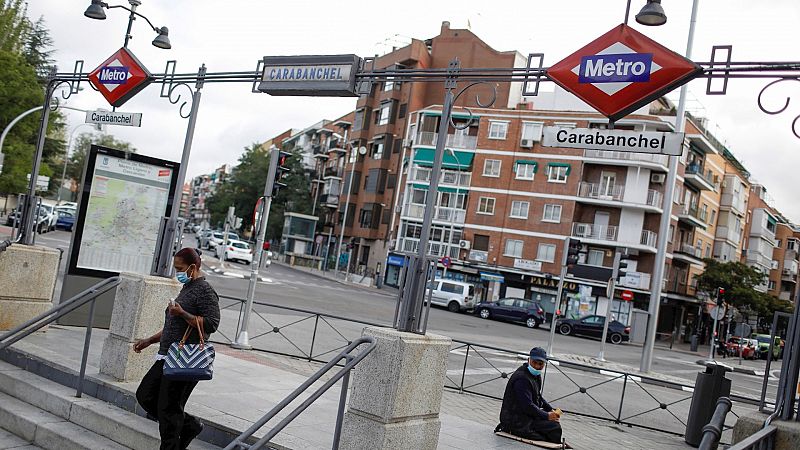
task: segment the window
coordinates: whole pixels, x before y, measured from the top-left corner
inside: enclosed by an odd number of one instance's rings
[[[527,180],[533,180],[536,170],[536,165],[532,164],[516,163],[516,179]]]
[[[452,283],[444,282],[442,282],[440,290],[444,292],[450,293],[461,294],[463,293],[463,286]]]
[[[413,188],[412,193],[411,203],[415,204],[419,204],[423,205],[426,204],[426,199],[427,191],[423,189],[414,189]]]
[[[709,244],[706,245],[705,254],[705,258],[710,258],[711,256],[711,245]]]
[[[539,244],[538,251],[537,260],[544,262],[555,262],[555,257],[556,245],[550,244]]]
[[[714,225],[716,218],[716,210],[712,210],[711,213],[709,224],[712,225]]]
[[[361,108],[357,110],[356,109],[354,118],[353,131],[357,131],[368,128],[369,118],[370,114],[370,110],[367,108]]]
[[[506,240],[505,253],[504,251],[505,256],[520,258],[522,257],[523,242],[522,240],[508,239]]]
[[[387,125],[390,121],[391,112],[391,108],[392,104],[389,102],[382,104],[376,113],[375,117],[375,121],[376,125]]]
[[[673,242],[675,233],[675,229],[674,225],[670,225],[669,228],[668,238],[668,242],[671,243]]]
[[[501,169],[501,161],[499,160],[488,159],[484,161],[483,176],[492,177],[499,177]]]
[[[602,267],[603,265],[605,255],[605,251],[602,250],[590,249],[588,253],[586,263],[587,265],[600,266]]]
[[[489,251],[489,235],[481,235],[475,234],[473,236],[472,249],[480,251]]]
[[[569,172],[570,166],[552,165],[548,165],[548,182],[559,183],[566,183]]]
[[[507,135],[508,126],[508,122],[490,122],[489,131],[489,139],[505,140]]]
[[[541,140],[543,125],[542,123],[523,122],[522,133],[521,139],[526,140],[538,141]]]
[[[560,223],[561,214],[562,210],[562,205],[552,204],[544,204],[544,212],[542,221],[547,222]]]
[[[383,193],[385,188],[386,178],[387,173],[386,169],[377,169],[370,169],[368,172],[367,177],[365,177],[365,183],[364,188],[366,192],[373,193]]]
[[[491,197],[480,197],[477,212],[479,214],[494,215],[495,205],[496,199]]]
[[[514,218],[528,219],[529,202],[521,201],[512,201],[511,213],[509,217]]]
[[[796,241],[794,240],[787,240],[787,250],[795,250],[796,245]]]
[[[400,104],[398,110],[398,118],[403,119],[401,118],[405,118],[407,111],[407,105],[405,102],[404,104]]]
[[[387,77],[386,81],[384,83],[383,87],[383,91],[390,91],[394,89],[394,82],[392,77]]]
[[[371,154],[372,158],[377,160],[382,159],[384,153],[384,149],[385,145],[383,139],[380,139],[373,142],[371,146]]]
[[[774,290],[776,287],[776,282],[771,280],[770,280],[768,284],[768,290]]]

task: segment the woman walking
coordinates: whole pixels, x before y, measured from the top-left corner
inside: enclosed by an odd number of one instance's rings
[[[152,344],[159,343],[159,349],[154,364],[141,381],[136,393],[137,400],[150,417],[158,421],[161,440],[161,450],[185,450],[191,441],[202,431],[203,425],[198,419],[184,412],[185,404],[198,381],[185,381],[171,380],[163,377],[164,360],[171,344],[180,341],[189,328],[186,343],[193,344],[200,342],[200,333],[205,332],[204,341],[217,329],[220,319],[219,300],[216,292],[205,279],[200,269],[201,265],[200,250],[191,248],[183,248],[175,254],[173,262],[177,279],[184,285],[177,298],[170,302],[166,309],[163,329],[149,338],[141,339],[134,343],[134,351],[138,353]]]

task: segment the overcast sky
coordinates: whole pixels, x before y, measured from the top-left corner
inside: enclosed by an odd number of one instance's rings
[[[294,1],[144,0],[138,10],[158,26],[169,26],[172,50],[162,50],[149,45],[155,35],[141,19],[134,24],[129,47],[152,73],[163,72],[167,60],[177,60],[177,72],[194,72],[204,62],[209,71],[252,71],[263,55],[328,54],[354,53],[363,56],[383,54],[413,38],[425,39],[438,35],[442,21],[451,21],[451,28],[468,28],[497,50],[545,53],[544,66],[550,66],[623,21],[626,0],[514,1],[416,1],[387,3],[371,1]],[[798,167],[800,163],[800,140],[791,133],[791,121],[800,114],[800,83],[783,82],[764,93],[765,106],[777,109],[792,95],[788,111],[776,116],[763,114],[757,106],[758,92],[768,83],[756,80],[730,80],[726,96],[705,96],[705,79],[690,82],[688,111],[710,118],[712,131],[752,173],[752,179],[765,184],[779,209],[791,219],[800,223],[800,202],[796,201]],[[204,87],[188,172],[189,177],[208,172],[224,163],[235,163],[245,146],[265,140],[289,128],[304,128],[324,118],[333,119],[355,108],[354,99],[300,98],[275,97],[250,93],[250,85],[240,84],[208,84]],[[712,45],[733,45],[733,61],[800,61],[800,0],[701,0],[692,57],[697,62],[709,61]],[[82,15],[90,0],[28,0],[30,17],[44,16],[55,42],[55,58],[61,71],[72,70],[75,60],[85,60],[84,71],[92,70],[123,44],[128,14],[120,9],[107,10],[106,21],[91,20]],[[160,85],[151,85],[123,106],[120,110],[143,113],[142,128],[109,127],[110,134],[133,143],[142,154],[179,161],[187,122],[178,115],[178,107],[159,97]],[[632,0],[631,26],[680,54],[685,53],[691,8],[691,0],[666,0],[662,2],[669,21],[662,27],[642,27],[632,19],[645,0]],[[101,95],[88,87],[67,102],[72,106],[85,109],[110,108]],[[85,120],[81,113],[66,112],[70,131]],[[123,0],[107,0],[111,4],[128,4]]]

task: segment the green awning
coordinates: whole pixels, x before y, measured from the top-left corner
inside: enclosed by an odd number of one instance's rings
[[[443,186],[439,185],[438,188],[438,192],[455,193],[462,193],[466,194],[470,190],[466,187],[455,188],[447,186]],[[414,183],[412,186],[413,188],[428,191],[430,186],[425,184]]]
[[[772,215],[767,214],[767,219],[768,223],[774,226],[777,225],[777,220],[771,216]]]
[[[466,112],[461,112],[453,111],[451,114],[452,117],[458,119],[470,119],[470,114]],[[422,111],[423,115],[434,116],[441,116],[443,112],[439,111]],[[477,120],[480,116],[477,114],[473,113],[472,117]]]
[[[566,175],[569,175],[571,171],[571,165],[568,163],[564,163],[550,162],[549,164],[548,162],[548,167],[565,167],[567,168],[566,173]]]
[[[448,169],[463,170],[467,170],[471,167],[474,156],[475,153],[455,151],[455,157],[451,151],[445,151],[443,161],[442,167]],[[422,166],[433,166],[435,150],[433,149],[420,148],[415,150],[413,163]]]
[[[516,160],[514,169],[516,172],[516,166],[521,164],[528,165],[533,165],[534,167],[533,172],[536,173],[538,169],[538,162],[533,160]]]

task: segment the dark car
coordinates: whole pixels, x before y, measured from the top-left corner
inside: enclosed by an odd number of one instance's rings
[[[49,229],[47,222],[48,222],[49,218],[43,208],[37,208],[37,217],[36,222],[33,229],[41,234],[48,231]],[[21,219],[21,214],[18,208],[13,209],[7,217],[6,222],[6,226],[19,226],[19,222]]]
[[[474,311],[480,317],[486,319],[497,319],[524,323],[531,328],[537,328],[545,319],[544,311],[539,303],[534,301],[520,298],[504,298],[494,302],[482,302],[475,306]]]
[[[58,215],[56,225],[56,229],[64,229],[71,232],[75,222],[75,217],[74,213],[67,211],[58,211],[57,213]]]
[[[576,319],[560,319],[557,323],[557,330],[564,335],[577,335],[589,337],[602,338],[605,317],[597,315],[591,315]],[[618,344],[630,340],[630,328],[613,319],[609,324],[607,338],[612,344]]]

